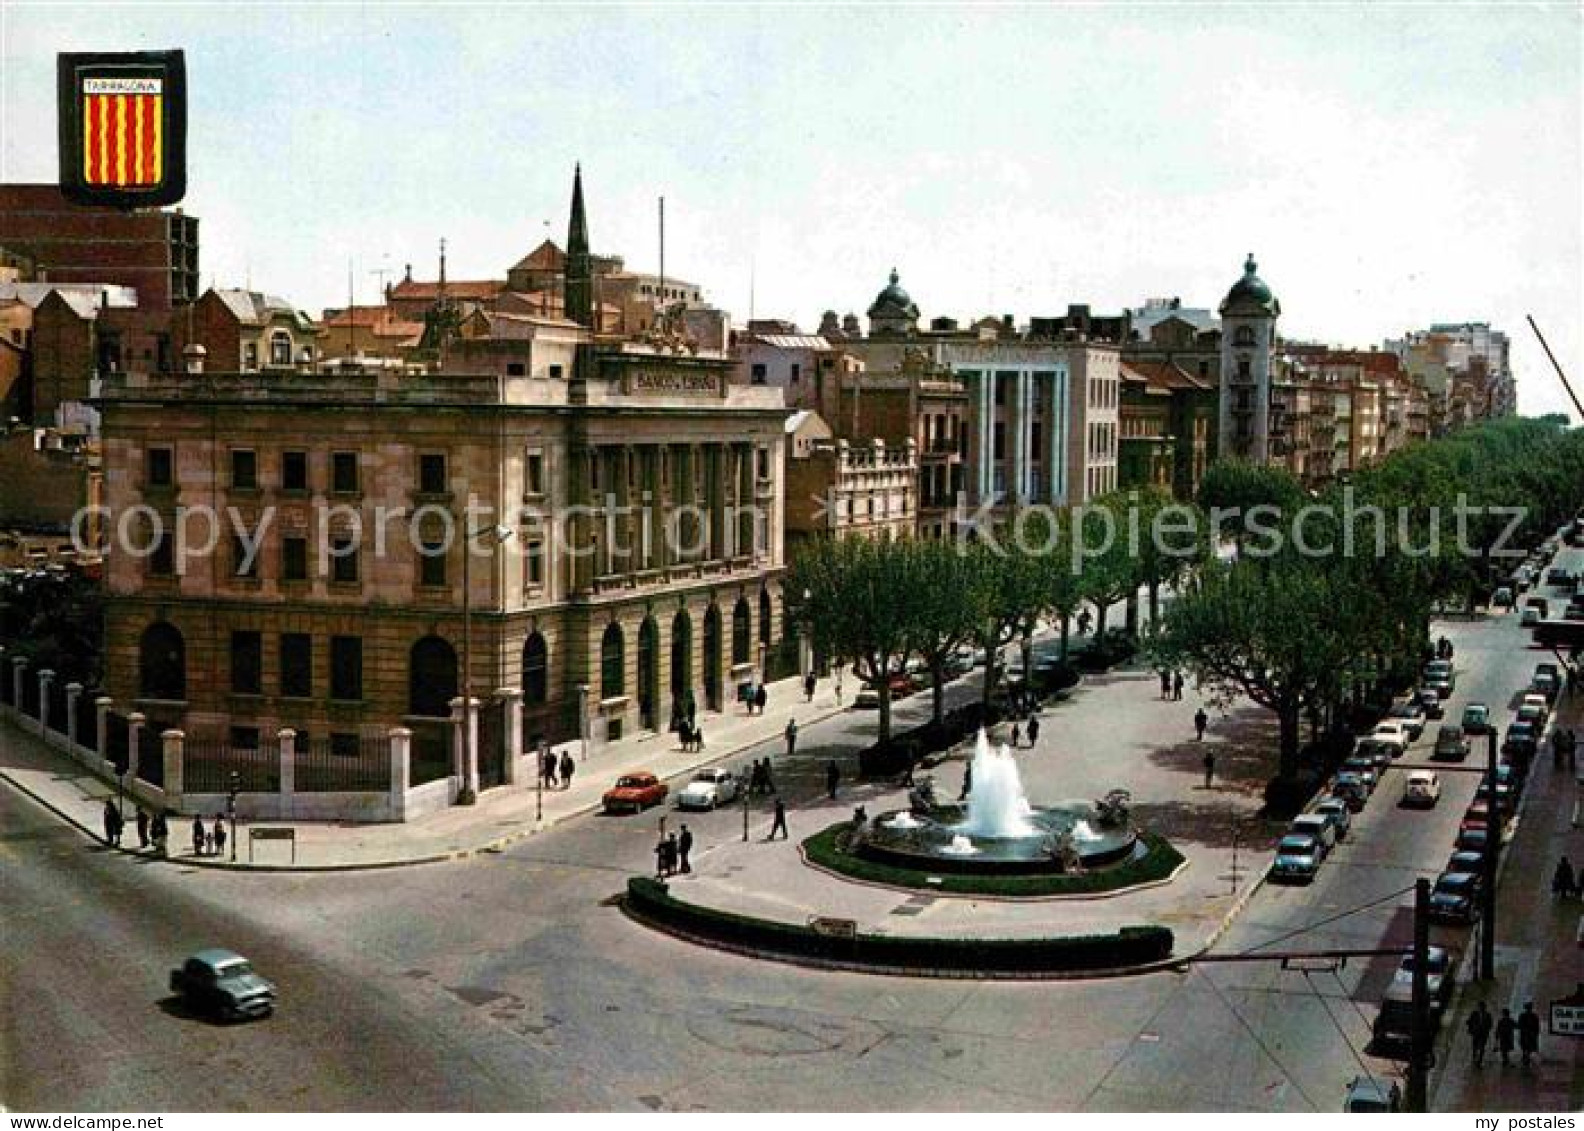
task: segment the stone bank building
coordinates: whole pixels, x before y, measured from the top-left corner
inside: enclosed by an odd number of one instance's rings
[[[299,750],[318,744],[351,755],[360,740],[398,726],[412,730],[412,780],[466,782],[455,725],[464,687],[485,705],[476,773],[481,788],[512,780],[519,751],[586,733],[594,743],[667,727],[677,713],[724,711],[738,686],[782,651],[781,563],[784,402],[779,390],[732,383],[730,360],[661,325],[640,338],[593,331],[590,256],[580,177],[575,184],[565,272],[566,317],[516,317],[508,339],[460,336],[462,317],[441,292],[425,323],[430,364],[272,372],[218,372],[189,348],[185,373],[111,375],[102,394],[108,506],[133,531],[174,523],[181,507],[235,513],[260,542],[256,557],[228,530],[209,554],[182,554],[169,538],[147,555],[113,551],[107,568],[107,691],[119,710],[138,710],[156,735],[168,727],[247,751],[290,727]],[[498,731],[488,723],[490,704],[521,704],[521,727]]]

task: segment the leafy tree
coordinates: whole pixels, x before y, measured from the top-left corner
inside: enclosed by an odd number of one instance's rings
[[[932,672],[932,718],[938,723],[944,720],[945,662],[950,655],[977,634],[986,614],[987,589],[979,565],[952,540],[919,540],[897,544],[907,563],[913,613],[911,630],[913,649]]]
[[[1256,464],[1240,459],[1225,459],[1212,464],[1202,479],[1199,492],[1199,505],[1214,522],[1214,534],[1219,539],[1232,538],[1241,549],[1251,532],[1250,512],[1258,508],[1273,508],[1281,515],[1290,514],[1303,504],[1306,496],[1302,485],[1286,468]]]
[[[975,603],[979,621],[974,636],[986,654],[983,700],[987,708],[998,677],[1000,650],[1014,639],[1031,636],[1037,611],[1042,607],[1044,573],[1038,557],[1019,548],[1014,538],[997,538],[995,542],[983,541],[969,544],[967,558],[975,589],[981,596]]]

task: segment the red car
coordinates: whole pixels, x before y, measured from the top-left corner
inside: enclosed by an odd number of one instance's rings
[[[667,786],[652,773],[644,770],[620,776],[612,788],[605,792],[602,799],[604,809],[608,814],[622,811],[639,812],[648,807],[663,802],[668,792]]]

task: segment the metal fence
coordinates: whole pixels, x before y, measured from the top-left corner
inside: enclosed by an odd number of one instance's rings
[[[8,661],[0,660],[0,705],[10,706],[14,705],[13,667]]]
[[[37,674],[30,669],[25,673],[22,683],[23,697],[20,705],[24,715],[35,719],[39,717],[39,688]]]
[[[76,731],[78,744],[89,749],[94,749],[97,741],[97,713],[96,700],[102,692],[96,689],[84,691],[78,698],[76,708],[77,727]]]
[[[164,758],[163,741],[160,728],[145,726],[139,733],[139,762],[136,775],[137,779],[156,787],[164,789]]]
[[[106,747],[104,755],[107,761],[118,766],[125,766],[129,758],[129,728],[125,715],[112,711],[107,713],[106,722]]]
[[[416,786],[447,778],[452,772],[452,745],[453,723],[445,719],[412,719],[411,723],[410,784]]]
[[[227,793],[234,787],[243,793],[274,793],[280,790],[280,754],[278,744],[272,740],[262,741],[256,748],[233,746],[228,739],[186,737],[183,749],[183,792],[188,793]]]
[[[300,737],[293,752],[294,790],[298,792],[386,792],[390,786],[390,767],[389,738],[377,735],[314,737],[305,742]]]
[[[63,735],[68,733],[67,718],[67,693],[63,684],[53,681],[50,686],[47,706],[46,723],[48,727]]]

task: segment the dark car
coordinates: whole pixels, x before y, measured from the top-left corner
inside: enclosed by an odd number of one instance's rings
[[[1488,831],[1483,825],[1477,826],[1460,827],[1455,842],[1455,848],[1460,851],[1465,851],[1483,853],[1488,841]]]
[[[1568,586],[1574,584],[1575,577],[1564,567],[1553,567],[1547,572],[1546,583],[1553,586]]]
[[[1463,729],[1456,725],[1443,725],[1438,730],[1433,751],[1431,756],[1433,760],[1461,762],[1467,758],[1470,752],[1470,743]]]
[[[1388,715],[1389,719],[1402,723],[1410,740],[1417,740],[1425,729],[1427,717],[1421,704],[1413,701],[1409,701],[1394,706]]]
[[[1271,869],[1270,878],[1274,881],[1312,881],[1317,872],[1323,856],[1323,850],[1317,838],[1307,833],[1290,833],[1282,837],[1277,846],[1276,857]]]
[[[1482,873],[1484,869],[1484,853],[1480,851],[1461,849],[1451,854],[1449,858],[1445,869],[1446,873]]]
[[[1431,893],[1429,913],[1433,920],[1444,922],[1463,923],[1471,922],[1477,914],[1479,893],[1482,887],[1482,879],[1478,873],[1444,873],[1437,878]]]
[[[1331,791],[1334,796],[1341,798],[1352,812],[1359,812],[1364,808],[1370,794],[1370,787],[1359,775],[1348,772],[1337,773],[1333,781]]]
[[[1444,717],[1445,711],[1444,700],[1440,693],[1429,687],[1422,687],[1415,694],[1415,699],[1423,708],[1428,718],[1437,719]]]
[[[1502,753],[1524,759],[1530,758],[1535,754],[1537,747],[1536,730],[1530,722],[1515,722],[1508,726],[1501,748]]]
[[[181,967],[170,971],[169,988],[196,1009],[214,1013],[226,1019],[239,1020],[267,1017],[273,1012],[276,1002],[276,986],[255,972],[247,959],[229,950],[210,948],[194,953]]]

